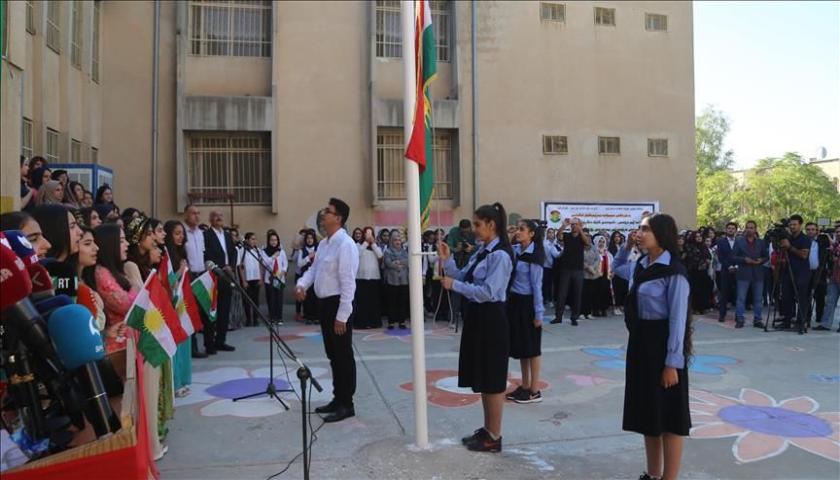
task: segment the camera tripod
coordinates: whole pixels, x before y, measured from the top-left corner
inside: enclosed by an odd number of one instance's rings
[[[809,301],[804,305],[799,302],[799,291],[794,273],[789,261],[789,254],[787,250],[783,250],[774,245],[774,249],[780,252],[780,262],[784,265],[777,268],[773,277],[773,286],[771,292],[771,296],[774,301],[772,308],[768,309],[767,316],[764,326],[764,332],[777,331],[785,331],[785,329],[779,329],[775,326],[777,319],[778,309],[781,303],[782,296],[782,270],[786,271],[792,285],[793,299],[789,299],[785,298],[785,301],[793,301],[797,302],[796,316],[797,327],[797,331],[800,336],[807,332],[808,328],[808,323],[805,318],[806,312],[810,312],[811,300],[812,295],[809,294]]]

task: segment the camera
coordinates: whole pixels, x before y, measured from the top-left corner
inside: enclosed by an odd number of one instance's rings
[[[791,240],[789,228],[790,218],[782,218],[778,223],[774,223],[768,231],[767,230],[766,236],[771,243],[776,247],[782,239],[786,239]]]

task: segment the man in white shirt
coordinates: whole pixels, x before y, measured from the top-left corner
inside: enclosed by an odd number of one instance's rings
[[[311,268],[297,281],[296,296],[299,301],[305,300],[307,289],[314,284],[314,291],[317,298],[317,309],[326,353],[331,365],[333,384],[333,399],[329,404],[316,408],[317,413],[330,414],[323,418],[325,422],[337,422],[355,415],[353,397],[356,387],[356,368],[352,345],[352,323],[348,320],[353,310],[359,255],[356,244],[343,228],[349,217],[350,210],[348,205],[340,199],[332,198],[321,213],[323,226],[327,235],[320,243]]]
[[[203,231],[199,228],[200,220],[200,212],[197,206],[189,203],[184,210],[184,223],[186,239],[185,247],[187,255],[188,267],[190,274],[190,278],[194,280],[204,273],[205,269],[204,258],[204,236]],[[192,334],[192,358],[206,358],[208,354],[199,350],[196,334]],[[199,309],[203,325],[207,325],[209,321],[204,311]],[[207,333],[204,333],[205,345],[209,344]]]

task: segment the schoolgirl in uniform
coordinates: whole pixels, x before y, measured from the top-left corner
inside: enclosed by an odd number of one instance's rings
[[[444,264],[446,276],[440,280],[443,288],[456,292],[463,297],[463,314],[464,322],[459,355],[459,387],[470,388],[477,393],[481,393],[484,413],[484,425],[469,436],[462,439],[463,444],[471,451],[500,452],[502,448],[501,425],[507,379],[510,336],[506,311],[507,290],[512,271],[512,251],[507,239],[506,222],[507,215],[502,204],[484,205],[476,210],[473,217],[474,232],[482,245],[462,269],[458,269],[452,256],[449,246],[441,241],[438,246],[439,257]]]
[[[542,396],[538,388],[541,359],[541,339],[544,308],[542,293],[544,251],[543,246],[542,231],[536,220],[522,220],[518,224],[515,236],[517,244],[513,246],[515,257],[513,278],[507,300],[507,310],[510,332],[510,357],[520,360],[522,375],[522,384],[505,398],[521,404],[542,402]]]
[[[686,269],[678,259],[677,242],[678,233],[674,218],[664,214],[655,214],[643,219],[638,234],[630,237],[615,259],[614,273],[628,280],[630,288],[625,305],[625,322],[629,332],[627,354],[623,430],[644,434],[648,470],[639,479],[676,479],[679,471],[683,446],[683,437],[688,435],[691,425],[689,407],[688,364],[691,353],[691,330],[688,303],[690,289]],[[632,248],[637,244],[648,253],[637,261],[629,261]]]

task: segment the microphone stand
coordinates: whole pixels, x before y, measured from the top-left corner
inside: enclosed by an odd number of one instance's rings
[[[304,479],[309,480],[309,446],[307,441],[308,429],[308,406],[306,394],[307,388],[307,383],[311,383],[318,392],[322,392],[323,388],[312,374],[310,369],[297,357],[287,343],[282,339],[272,323],[265,316],[240,285],[228,276],[226,272],[222,271],[226,280],[235,288],[243,292],[245,297],[270,333],[269,347],[270,351],[270,378],[265,391],[242,396],[232,399],[234,402],[241,400],[258,396],[265,394],[278,400],[287,411],[289,407],[277,394],[278,390],[274,384],[273,365],[273,349],[276,342],[278,348],[298,365],[297,376],[300,381],[301,390],[300,394],[301,406],[303,463]],[[293,390],[285,389],[280,392],[293,392]],[[255,253],[248,251],[252,256],[256,257]],[[262,264],[261,258],[257,260]]]

